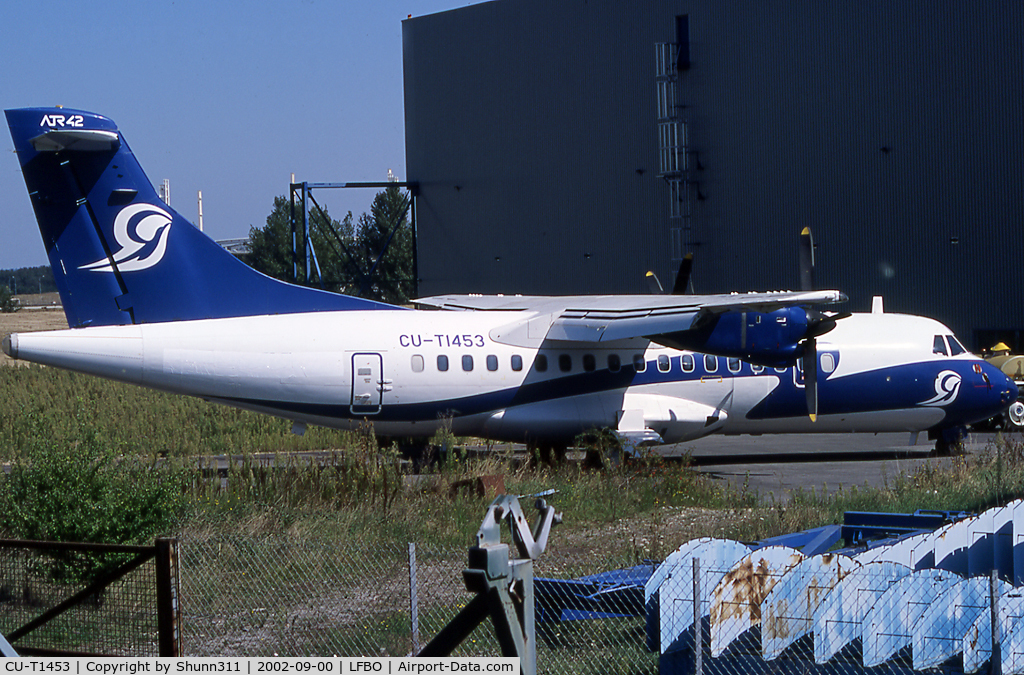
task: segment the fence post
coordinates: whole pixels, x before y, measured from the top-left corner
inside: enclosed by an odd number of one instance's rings
[[[410,601],[412,652],[414,655],[419,653],[420,649],[419,642],[418,599],[416,556],[416,546],[414,542],[409,542],[408,547],[409,569]]]
[[[178,551],[178,541],[170,538],[157,538],[155,542],[156,554],[155,558],[156,576],[158,640],[159,653],[160,657],[181,657],[179,586]]]
[[[990,671],[991,675],[1001,675],[1001,633],[999,623],[998,594],[999,588],[998,569],[992,569],[989,581],[990,595],[991,639],[992,648],[991,650]]]
[[[700,603],[701,594],[700,561],[698,557],[693,557],[693,619],[694,631],[695,675],[703,675],[703,642],[702,615]]]

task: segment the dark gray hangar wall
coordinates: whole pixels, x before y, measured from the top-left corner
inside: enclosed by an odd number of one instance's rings
[[[796,288],[799,229],[811,225],[817,241],[817,286],[841,289],[850,296],[849,310],[868,310],[873,295],[883,295],[887,310],[930,315],[947,323],[976,348],[992,344],[995,330],[1024,331],[1020,294],[1024,243],[1024,2],[897,1],[731,3],[718,0],[655,0],[640,2],[501,0],[405,21],[403,30],[408,178],[421,184],[418,202],[420,293],[635,293],[644,289],[643,273],[654,268],[667,286],[683,252],[696,254],[693,280],[697,293]],[[666,173],[659,133],[667,117],[679,128],[678,171]],[[675,43],[679,33],[690,67],[659,74],[659,43]],[[667,114],[659,106],[659,88],[670,91],[674,81],[674,104]]]

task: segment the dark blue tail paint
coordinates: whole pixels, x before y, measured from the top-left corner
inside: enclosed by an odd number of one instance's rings
[[[6,110],[7,121],[70,326],[131,324],[332,310],[399,309],[389,305],[288,284],[265,276],[240,262],[159,199],[155,190],[112,120],[92,113],[60,108]]]

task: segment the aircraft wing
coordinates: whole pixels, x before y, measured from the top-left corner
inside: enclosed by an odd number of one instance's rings
[[[449,295],[423,298],[413,301],[418,305],[444,310],[467,311],[521,311],[532,317],[541,314],[554,315],[545,339],[562,341],[597,342],[643,337],[658,341],[656,336],[680,333],[691,329],[699,318],[732,312],[770,312],[787,307],[832,304],[846,301],[847,297],[838,290],[819,291],[742,293],[696,296],[665,295],[553,296]]]

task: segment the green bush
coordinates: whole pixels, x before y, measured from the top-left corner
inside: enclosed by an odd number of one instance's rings
[[[33,443],[26,455],[13,464],[9,475],[0,478],[0,512],[6,514],[1,525],[14,538],[47,541],[129,544],[150,543],[154,536],[170,531],[177,523],[184,506],[182,471],[160,461],[118,457],[93,429],[84,428],[78,442],[70,445],[43,439]],[[93,579],[98,574],[123,563],[125,556],[100,556],[63,552],[51,560],[46,573],[54,580],[73,582]]]
[[[20,307],[11,294],[9,289],[5,286],[0,285],[0,312],[5,313],[12,313],[17,311]]]

